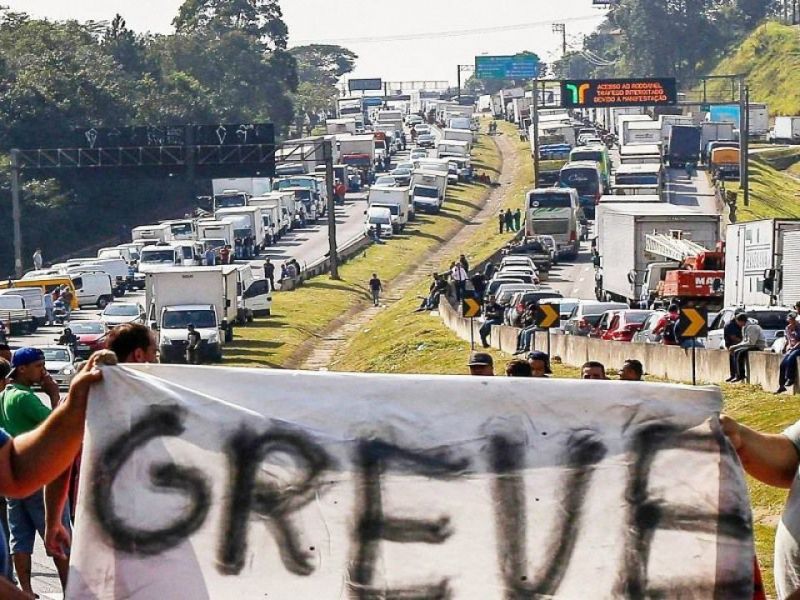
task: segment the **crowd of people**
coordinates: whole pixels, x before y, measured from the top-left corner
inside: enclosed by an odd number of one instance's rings
[[[530,351],[525,359],[515,358],[507,362],[505,369],[505,376],[512,377],[549,378],[552,374],[550,355],[541,351]],[[494,360],[491,354],[485,352],[473,351],[470,355],[468,363],[470,375],[475,376],[495,376]],[[626,359],[617,374],[620,381],[644,381],[644,367],[638,359]],[[607,375],[605,364],[595,361],[587,361],[581,368],[581,379],[596,380],[606,380],[610,379]]]

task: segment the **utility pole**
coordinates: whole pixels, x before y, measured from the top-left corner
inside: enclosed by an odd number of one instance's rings
[[[457,67],[457,98],[460,104],[462,93],[462,82],[461,75],[463,70],[468,70],[473,68],[473,65],[463,65],[459,64]]]
[[[533,94],[531,112],[531,119],[533,130],[533,144],[534,182],[534,187],[538,187],[540,158],[539,155],[539,118],[538,111],[539,101],[538,97],[539,93],[539,81],[538,77],[533,80]]]
[[[326,171],[327,204],[328,218],[329,248],[330,266],[330,276],[332,280],[340,280],[338,269],[339,264],[336,235],[336,222],[334,192],[333,146],[331,140],[323,140],[323,155]]]
[[[749,88],[746,87],[744,76],[739,75],[739,106],[740,110],[739,129],[740,157],[740,187],[743,193],[743,202],[744,206],[749,206]]]
[[[10,155],[11,162],[10,166],[12,206],[13,234],[14,254],[15,276],[19,279],[23,274],[22,251],[21,222],[20,191],[20,172],[18,150],[12,149]]]
[[[553,33],[560,33],[562,37],[562,60],[567,53],[566,27],[565,23],[554,23],[552,26]]]

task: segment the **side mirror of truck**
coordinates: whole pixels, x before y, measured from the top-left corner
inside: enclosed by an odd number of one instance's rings
[[[628,273],[627,278],[630,284],[635,284],[636,277],[635,270],[634,272],[633,270]]]
[[[712,283],[712,290],[716,293],[720,293],[723,289],[723,283],[722,279],[718,278],[715,278]]]

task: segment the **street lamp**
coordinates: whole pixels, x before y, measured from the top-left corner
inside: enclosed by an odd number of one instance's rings
[[[474,65],[457,65],[457,98],[460,103],[461,97],[461,77],[462,71],[467,71],[474,70]]]

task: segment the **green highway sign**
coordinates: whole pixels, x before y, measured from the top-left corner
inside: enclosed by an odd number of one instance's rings
[[[476,56],[475,61],[475,78],[480,79],[533,79],[539,76],[539,57],[534,54],[520,54],[511,56]]]

